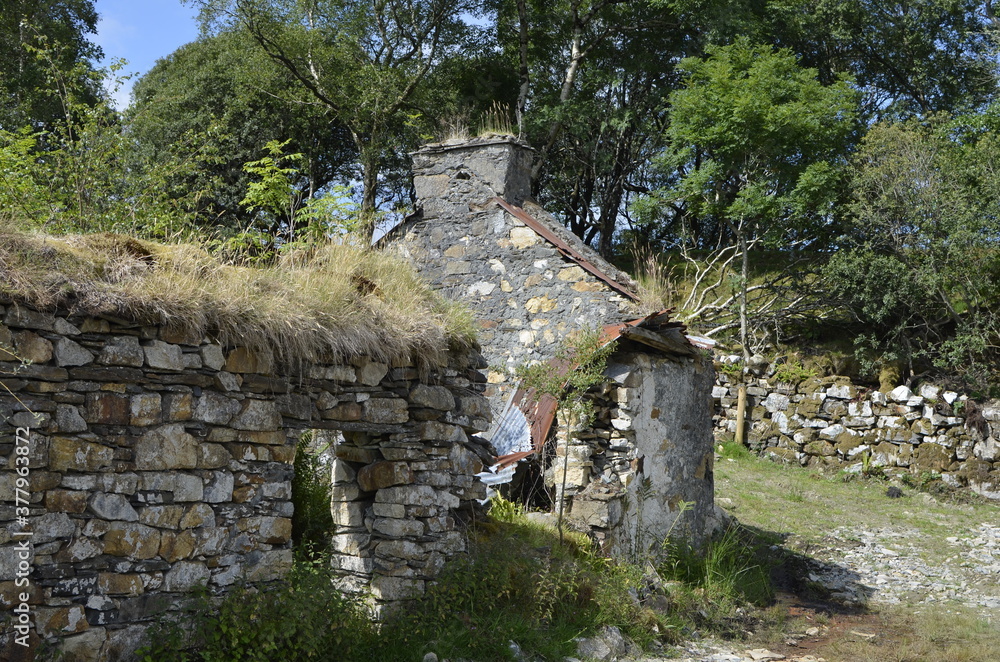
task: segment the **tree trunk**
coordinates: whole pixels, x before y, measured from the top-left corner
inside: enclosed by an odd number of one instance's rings
[[[584,26],[580,24],[578,16],[574,16],[574,24],[573,34],[570,46],[570,61],[566,69],[560,92],[559,101],[560,108],[566,104],[572,93],[580,63],[584,56],[581,46]],[[546,143],[541,148],[533,166],[531,174],[532,190],[534,190],[549,152],[555,144],[562,127],[562,120],[557,117],[550,126]]]
[[[530,73],[528,59],[528,52],[529,38],[527,9],[525,0],[516,0],[519,26],[519,75],[521,82],[518,95],[516,111],[516,117],[518,125],[518,136],[523,135],[523,116],[526,106],[527,99],[530,92]]]
[[[605,191],[600,220],[600,241],[598,250],[601,255],[607,258],[611,256],[613,236],[617,222],[618,213],[624,193],[624,186],[630,153],[632,129],[630,128],[618,135],[614,165]]]
[[[375,229],[377,208],[376,207],[379,173],[379,162],[377,157],[371,159],[362,154],[362,161],[363,175],[362,179],[363,189],[362,203],[359,212],[360,217],[359,230],[360,235],[369,242],[373,239]]]

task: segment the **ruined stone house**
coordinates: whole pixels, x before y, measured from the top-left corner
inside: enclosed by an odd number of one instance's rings
[[[711,357],[693,345],[681,325],[670,322],[664,311],[643,318],[632,280],[593,251],[530,199],[530,168],[533,150],[511,136],[492,136],[466,141],[451,141],[426,146],[413,154],[414,181],[419,211],[383,239],[413,262],[422,275],[451,297],[467,303],[477,317],[484,354],[490,366],[487,392],[494,410],[494,444],[499,427],[530,428],[531,448],[502,448],[497,452],[521,450],[500,459],[495,470],[527,456],[542,457],[546,481],[578,527],[589,532],[609,553],[638,553],[669,535],[681,535],[698,544],[714,526],[712,416],[711,392],[714,376]],[[525,399],[519,409],[509,405],[514,367],[527,362],[551,360],[567,336],[581,329],[601,329],[618,343],[607,368],[607,382],[595,397],[598,416],[569,446],[552,429],[552,410]]]

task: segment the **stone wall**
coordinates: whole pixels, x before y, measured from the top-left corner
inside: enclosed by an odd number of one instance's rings
[[[864,467],[881,467],[887,471],[939,473],[950,485],[965,486],[985,495],[1000,499],[1000,405],[994,402],[980,408],[963,396],[926,383],[914,392],[904,385],[886,393],[856,385],[847,377],[809,378],[797,384],[780,384],[763,377],[751,379],[747,389],[748,444],[752,449],[804,466],[846,468],[857,472]],[[717,439],[733,439],[736,423],[737,385],[722,371],[712,392],[716,405],[715,426]],[[967,424],[967,414],[977,408],[983,419],[980,425]]]
[[[60,637],[69,659],[119,659],[137,647],[145,623],[166,609],[176,609],[190,588],[202,583],[218,594],[238,580],[267,581],[281,577],[292,563],[292,464],[297,440],[305,429],[331,430],[338,439],[335,476],[336,564],[346,586],[369,586],[375,599],[385,605],[420,593],[448,555],[464,550],[461,517],[485,491],[472,477],[488,454],[476,434],[490,425],[477,353],[452,353],[450,365],[423,375],[412,365],[385,365],[360,357],[339,365],[311,365],[292,375],[277,368],[267,354],[116,319],[48,314],[0,301],[0,503],[0,597],[7,612],[28,592],[29,642]],[[6,651],[22,652],[8,626],[0,645]]]
[[[384,241],[412,261],[416,269],[445,294],[466,304],[476,316],[489,369],[487,391],[496,412],[502,412],[516,366],[552,359],[573,332],[595,329],[640,317],[633,280],[603,259],[530,199],[530,167],[534,151],[509,136],[488,137],[426,146],[413,154],[414,184],[421,212],[391,233]],[[544,472],[545,484],[570,517],[610,553],[632,553],[647,532],[649,541],[668,532],[688,534],[694,543],[702,541],[714,522],[711,415],[712,360],[704,355],[666,352],[621,338],[606,383],[596,398],[597,422],[567,447],[565,436],[553,433],[540,456],[531,461]],[[652,495],[640,507],[637,492],[644,483]],[[681,502],[695,503],[695,507],[685,511]],[[683,350],[692,349],[679,334]]]
[[[631,280],[593,252],[529,199],[531,149],[509,137],[428,146],[413,154],[414,184],[423,214],[398,228],[390,238],[393,247],[407,257],[424,277],[447,296],[470,305],[481,328],[479,337],[490,368],[490,384],[504,384],[509,378],[508,370],[527,361],[551,359],[568,333],[618,321],[636,313],[633,302],[593,277],[517,218],[490,201],[495,197],[520,205],[612,277],[630,286]]]
[[[715,376],[710,361],[703,357],[672,357],[652,355],[625,340],[610,360],[606,386],[595,397],[595,423],[579,435],[569,447],[567,491],[570,522],[588,531],[607,553],[636,559],[671,535],[700,547],[717,526],[714,501],[714,466],[713,437],[708,423],[712,410],[710,391]],[[562,457],[557,457],[550,473],[556,493],[561,482]]]

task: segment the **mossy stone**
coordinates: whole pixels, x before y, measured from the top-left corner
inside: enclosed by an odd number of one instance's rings
[[[941,472],[945,471],[952,464],[952,453],[944,447],[934,443],[924,443],[915,448],[912,462],[912,466],[922,471]]]
[[[879,391],[886,393],[891,391],[902,383],[903,369],[903,365],[902,361],[897,360],[887,362],[881,365],[879,375]]]

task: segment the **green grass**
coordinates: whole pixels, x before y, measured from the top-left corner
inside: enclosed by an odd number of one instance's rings
[[[890,529],[908,534],[896,539],[908,555],[917,555],[930,565],[961,562],[955,558],[956,548],[945,540],[948,536],[967,537],[980,523],[1000,520],[1000,505],[960,491],[944,490],[933,476],[916,476],[903,486],[904,497],[892,500],[884,495],[889,482],[819,472],[760,459],[734,444],[722,444],[721,459],[716,465],[716,490],[726,507],[743,524],[776,537],[786,550],[806,556],[821,556],[833,529]],[[827,640],[808,652],[832,662],[922,662],[941,660],[972,662],[992,662],[1000,649],[1000,626],[995,615],[953,602],[883,607],[871,604],[864,626],[835,628]],[[784,641],[783,634],[759,632],[755,640],[764,644]],[[878,634],[871,639],[854,634],[853,629]],[[832,629],[839,617],[827,613]],[[977,579],[988,593],[988,579]],[[822,599],[822,591],[808,597]],[[787,624],[789,633],[795,630],[793,624]]]
[[[249,587],[239,588],[219,604],[201,595],[180,618],[162,620],[140,659],[152,662],[204,662],[277,659],[307,659],[352,662],[421,660],[428,651],[443,659],[465,659],[486,662],[513,660],[509,642],[515,642],[529,659],[560,661],[576,654],[576,638],[593,634],[604,625],[615,626],[643,647],[678,642],[696,630],[743,638],[748,628],[756,629],[767,619],[747,609],[751,603],[766,604],[771,596],[766,570],[742,530],[734,528],[709,549],[708,555],[698,557],[682,546],[666,546],[664,554],[641,565],[621,563],[595,554],[587,537],[568,532],[560,544],[557,530],[529,519],[520,507],[497,499],[490,520],[476,524],[470,531],[470,554],[452,559],[424,596],[379,625],[369,622],[362,602],[341,596],[330,585],[331,574],[319,555],[301,555],[289,580],[259,592]]]
[[[902,499],[890,499],[885,496],[888,482],[833,474],[784,465],[755,457],[735,444],[722,444],[722,458],[716,465],[716,497],[726,499],[731,513],[742,523],[786,537],[787,545],[801,552],[821,544],[830,531],[842,527],[891,527],[915,532],[906,542],[932,560],[942,560],[953,552],[945,542],[945,538],[972,530],[982,521],[995,521],[1000,511],[1000,505],[957,494],[958,501],[942,492],[936,496],[904,486]]]
[[[849,631],[843,636],[827,643],[812,652],[832,662],[995,662],[1000,650],[1000,622],[995,614],[964,608],[937,609],[932,612],[913,613],[907,608],[884,609],[877,618],[874,638],[860,637]]]

